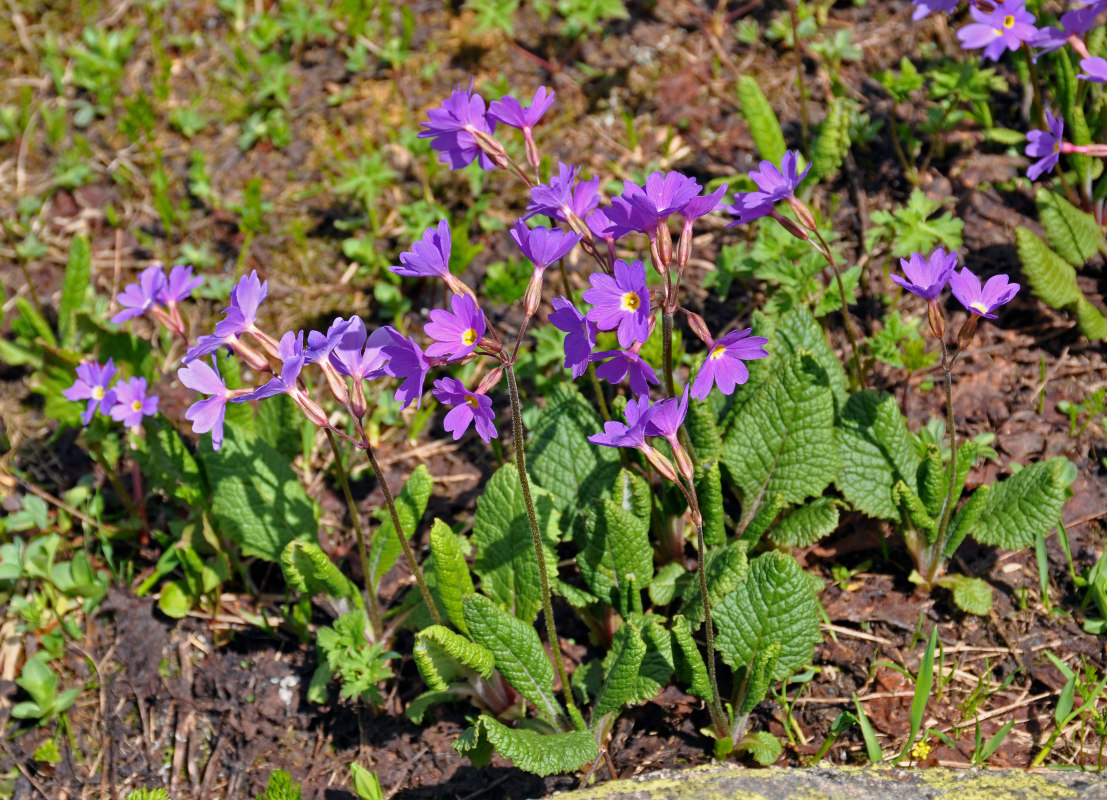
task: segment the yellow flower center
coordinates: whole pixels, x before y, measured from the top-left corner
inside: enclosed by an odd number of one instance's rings
[[[475,409],[479,407],[478,399],[476,395],[467,395],[465,401],[471,408]]]
[[[640,299],[637,293],[633,292],[626,292],[621,299],[621,309],[627,311],[636,311],[640,305]]]
[[[93,399],[98,400],[102,400],[106,394],[102,386],[97,386],[92,389],[92,395]]]
[[[468,346],[475,344],[478,338],[476,331],[472,328],[465,330],[462,336],[462,340],[465,345]]]
[[[726,348],[722,345],[716,345],[712,350],[709,357],[714,360],[721,358],[725,352]]]
[[[1015,23],[1015,18],[1011,15],[1006,15],[1003,21],[1004,28],[1012,28]]]
[[[988,311],[987,307],[983,303],[979,302],[975,302],[970,304],[970,308],[978,312],[982,315],[986,315]]]
[[[143,403],[137,400],[132,402],[131,407],[133,411],[137,412],[141,411],[143,407]]]

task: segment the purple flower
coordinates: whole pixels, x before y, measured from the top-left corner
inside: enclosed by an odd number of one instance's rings
[[[713,192],[709,194],[697,196],[688,201],[680,211],[684,221],[683,231],[687,232],[691,230],[693,224],[702,217],[717,210],[721,204],[722,197],[728,189],[728,185],[724,183]]]
[[[1105,4],[1098,0],[1082,8],[1069,10],[1061,16],[1060,21],[1064,31],[1068,35],[1080,36],[1086,33],[1094,27],[1096,19],[1105,9]]]
[[[959,0],[912,0],[912,3],[915,7],[912,17],[913,21],[919,21],[933,13],[940,12],[950,13],[957,7]]]
[[[668,440],[674,450],[684,450],[677,438],[678,431],[683,424],[687,413],[689,400],[689,387],[685,386],[680,398],[669,398],[658,402],[653,409],[653,413],[647,421],[645,427],[646,436],[660,436]]]
[[[531,200],[522,219],[528,219],[538,214],[542,214],[562,222],[567,222],[566,208],[581,219],[599,204],[598,186],[599,188],[599,177],[586,181],[575,182],[580,168],[559,162],[557,176],[551,178],[548,184],[539,184],[532,188],[530,194]]]
[[[231,305],[224,313],[224,318],[216,325],[215,336],[225,341],[232,336],[237,336],[254,329],[258,307],[267,296],[268,282],[261,282],[254,269],[249,276],[243,276],[231,291]],[[193,354],[190,350],[190,355],[186,358],[186,362],[204,353]],[[220,346],[216,345],[209,353]]]
[[[178,370],[178,379],[187,387],[202,394],[207,394],[212,396],[196,402],[187,409],[184,417],[193,422],[192,432],[199,434],[211,431],[213,449],[218,452],[223,441],[223,428],[226,406],[231,394],[216,369],[201,361],[197,361]]]
[[[163,268],[159,265],[152,265],[141,272],[138,277],[138,282],[127,285],[116,299],[125,308],[112,317],[111,322],[117,324],[141,315],[160,302],[159,300],[166,288],[167,283]]]
[[[1018,50],[1024,42],[1032,42],[1037,35],[1034,16],[1026,10],[1023,0],[1010,0],[1006,2],[997,2],[991,12],[985,12],[975,6],[970,6],[970,13],[975,21],[963,27],[957,32],[957,36],[965,49],[978,49],[983,48],[985,57],[994,61],[999,59],[1006,50]]]
[[[495,424],[495,414],[492,408],[492,400],[485,395],[469,392],[460,380],[448,377],[434,381],[433,395],[441,402],[455,406],[444,418],[444,429],[451,434],[456,442],[474,422],[478,434],[486,443],[498,436]]]
[[[306,362],[310,364],[329,361],[333,350],[339,345],[351,326],[355,324],[355,320],[360,321],[355,315],[349,319],[337,318],[330,325],[326,334],[315,331],[309,332],[307,337]],[[364,332],[364,322],[360,327]]]
[[[730,332],[711,344],[707,357],[700,368],[692,385],[692,397],[698,400],[705,400],[715,384],[725,396],[733,393],[737,385],[746,383],[749,373],[744,361],[754,360],[766,357],[768,353],[764,348],[768,341],[766,337],[750,336],[752,329],[748,328],[743,330]]]
[[[189,265],[176,265],[171,269],[164,289],[157,298],[158,303],[166,306],[177,303],[191,296],[192,292],[204,282],[202,277],[192,277],[193,267]]]
[[[429,122],[423,123],[424,130],[418,134],[418,138],[430,138],[432,147],[440,153],[439,162],[448,163],[451,169],[463,168],[477,159],[483,169],[492,169],[494,164],[478,145],[473,135],[474,130],[490,135],[495,131],[495,121],[489,122],[485,113],[485,101],[478,95],[472,94],[472,82],[467,90],[459,85],[439,108],[428,111]]]
[[[591,288],[583,292],[583,299],[594,306],[587,312],[587,319],[595,323],[601,331],[617,329],[620,347],[628,348],[636,341],[644,342],[648,336],[651,313],[649,295],[646,287],[645,268],[641,261],[636,261],[631,264],[619,259],[614,265],[614,277],[601,273],[594,273],[590,276]]]
[[[435,309],[430,312],[431,321],[424,326],[424,333],[436,341],[425,350],[428,356],[461,359],[474,352],[480,340],[487,330],[484,316],[479,308],[475,299],[469,295],[453,295],[451,299],[452,313],[441,309]]]
[[[510,235],[519,247],[525,257],[533,263],[537,269],[543,270],[569,253],[582,238],[579,234],[566,232],[559,229],[554,230],[541,226],[531,229],[521,220],[517,220],[510,231]]]
[[[591,355],[590,361],[599,361],[605,358],[611,358],[596,369],[596,376],[615,386],[627,379],[632,393],[636,395],[648,395],[650,385],[658,385],[658,380],[655,372],[651,366],[641,358],[635,347],[629,350],[613,350],[597,352]]]
[[[411,337],[405,337],[390,327],[381,329],[387,331],[393,341],[381,349],[386,360],[385,373],[401,381],[395,392],[395,398],[405,408],[414,401],[419,409],[423,392],[423,386],[430,364],[424,353]]]
[[[1046,26],[1038,30],[1030,42],[1030,46],[1037,49],[1031,60],[1036,63],[1041,55],[1058,50],[1067,43],[1068,35],[1064,30],[1051,26]]]
[[[894,274],[890,277],[896,284],[920,297],[929,301],[935,300],[945,288],[958,262],[958,254],[954,252],[947,254],[944,250],[939,248],[926,259],[919,253],[913,253],[909,259],[900,259],[900,263],[906,279]]]
[[[548,315],[549,322],[567,334],[564,345],[565,354],[564,367],[571,368],[574,379],[580,377],[586,370],[596,341],[597,327],[575,308],[572,302],[564,297],[556,297],[551,301],[555,311]]]
[[[267,383],[251,392],[234,398],[233,402],[240,403],[268,398],[283,393],[294,395],[298,389],[297,381],[309,354],[304,347],[304,331],[297,332],[287,331],[281,338],[278,345],[278,356],[282,362],[280,375],[272,378]]]
[[[791,197],[798,186],[809,172],[811,165],[807,164],[801,172],[798,168],[799,158],[799,151],[787,150],[783,157],[780,170],[770,161],[760,161],[759,169],[750,172],[749,176],[758,187],[759,191],[735,194],[735,203],[727,208],[728,212],[734,215],[738,218],[727,225],[731,227],[754,220],[772,213],[775,203]]]
[[[386,359],[383,353],[383,348],[394,341],[387,329],[381,327],[368,336],[365,324],[359,316],[351,317],[349,326],[330,353],[329,360],[339,373],[350,377],[356,382],[366,379],[370,380],[383,376]]]
[[[537,90],[529,107],[524,108],[514,96],[506,95],[501,99],[490,103],[487,117],[504,124],[528,132],[536,125],[553,104],[556,93],[541,85]]]
[[[1027,168],[1028,179],[1035,180],[1044,172],[1052,172],[1059,160],[1064,130],[1064,122],[1063,118],[1056,117],[1047,109],[1045,113],[1047,125],[1047,130],[1032,130],[1027,134],[1028,144],[1024,152],[1029,157],[1039,159]]]
[[[110,416],[128,427],[135,427],[140,425],[143,417],[152,415],[157,412],[159,401],[158,396],[147,396],[147,383],[145,378],[132,378],[126,381],[119,381],[112,391],[114,398],[114,403],[110,410]]]
[[[611,208],[605,212],[612,225],[612,232],[615,238],[620,238],[628,233],[637,231],[646,233],[652,241],[657,235],[657,227],[685,206],[700,192],[700,185],[695,180],[675,171],[666,173],[655,171],[648,176],[644,188],[630,181],[624,181],[624,193],[613,199]]]
[[[88,400],[87,406],[81,417],[82,424],[87,426],[96,412],[107,414],[114,401],[114,393],[107,388],[116,372],[113,359],[109,358],[106,364],[102,366],[96,361],[85,361],[76,367],[77,379],[73,385],[61,393],[67,400],[74,401]]]
[[[1107,59],[1100,57],[1085,58],[1081,60],[1080,65],[1084,72],[1077,75],[1078,78],[1098,83],[1107,83]]]
[[[978,277],[965,266],[959,273],[954,272],[950,279],[950,288],[957,300],[972,314],[994,320],[997,315],[992,313],[999,307],[1010,301],[1020,289],[1020,285],[1009,281],[1008,275],[1002,274],[993,276],[982,286]]]
[[[449,262],[452,242],[449,224],[446,220],[441,220],[436,227],[428,228],[419,241],[413,244],[411,250],[401,253],[399,257],[402,266],[392,266],[389,270],[398,275],[408,277],[445,277],[449,272]]]
[[[657,409],[650,407],[650,399],[646,394],[628,402],[625,410],[626,424],[616,421],[604,422],[604,433],[590,435],[588,438],[591,443],[602,446],[631,448],[643,450],[652,447],[646,443],[646,426]]]
[[[593,211],[584,218],[585,223],[595,238],[604,240],[610,243],[619,237],[615,236],[614,229],[614,224],[606,213],[611,210],[610,207],[605,209],[598,208]]]

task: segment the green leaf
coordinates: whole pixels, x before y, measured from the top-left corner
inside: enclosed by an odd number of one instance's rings
[[[627,704],[635,689],[638,677],[647,648],[637,628],[633,623],[626,622],[615,634],[609,654],[604,663],[606,676],[597,696],[593,712],[593,719],[597,719],[607,713],[620,711]]]
[[[794,355],[801,351],[809,352],[825,371],[835,398],[835,407],[836,415],[840,412],[848,397],[847,390],[848,380],[842,363],[829,344],[824,331],[809,309],[801,306],[791,310],[782,315],[774,331],[768,348],[773,358],[782,358]]]
[[[838,455],[834,442],[834,403],[826,372],[810,354],[802,352],[779,364],[770,378],[759,388],[737,416],[726,438],[723,460],[731,479],[741,490],[744,503],[751,507],[762,498],[779,493],[787,503],[799,503],[808,497],[821,495],[838,470]]]
[[[745,529],[741,535],[741,541],[745,542],[749,548],[755,547],[759,542],[761,537],[774,522],[787,505],[781,493],[775,493],[764,500],[760,507],[755,509],[755,515],[748,523],[744,523]]]
[[[457,537],[446,523],[436,517],[430,533],[430,545],[433,556],[433,563],[436,574],[436,588],[447,618],[464,634],[468,634],[463,615],[463,596],[474,593],[474,585]]]
[[[453,691],[437,691],[429,690],[418,695],[409,705],[405,712],[405,716],[414,724],[419,725],[424,723],[426,715],[432,706],[448,702],[456,702],[462,699],[461,695]]]
[[[1059,309],[1077,302],[1083,296],[1077,284],[1073,267],[1053,251],[1036,235],[1024,227],[1019,227],[1015,230],[1018,253],[1023,269],[1033,293],[1049,306]]]
[[[585,541],[577,562],[587,588],[624,615],[640,607],[639,591],[648,586],[653,577],[653,552],[649,539],[649,489],[643,480],[626,470],[622,470],[617,481],[616,499],[602,499],[595,501],[585,518]]]
[[[745,682],[745,691],[737,710],[739,716],[748,714],[765,698],[772,683],[772,676],[782,648],[780,641],[772,641],[762,649],[756,652],[752,663],[746,670],[748,677]]]
[[[707,546],[723,545],[726,540],[725,517],[723,502],[720,465],[716,459],[701,460],[695,467],[695,485],[699,504],[703,519],[704,539]]]
[[[1061,195],[1040,187],[1035,195],[1040,219],[1045,230],[1050,247],[1073,266],[1078,267],[1083,265],[1104,248],[1104,232],[1093,216],[1074,206]]]
[[[280,560],[286,579],[290,585],[299,591],[309,595],[324,594],[332,598],[352,600],[359,607],[363,606],[363,601],[357,586],[338,569],[316,542],[295,540],[287,545],[281,555]]]
[[[781,743],[770,733],[766,731],[748,733],[734,748],[733,752],[740,754],[747,753],[761,766],[770,766],[778,760],[783,750]]]
[[[426,467],[420,464],[411,474],[401,491],[394,499],[404,536],[410,540],[423,516],[433,488],[433,481]],[[396,534],[390,513],[385,506],[376,512],[380,523],[372,537],[369,549],[369,564],[370,574],[367,578],[374,592],[379,588],[381,580],[394,566],[402,551],[402,547]]]
[[[526,622],[533,622],[542,605],[538,566],[520,481],[514,464],[509,463],[500,467],[487,482],[483,494],[477,501],[472,540],[476,548],[473,569],[482,578],[482,589],[488,596]],[[543,541],[548,573],[552,581],[557,575],[557,561],[554,551],[559,535],[558,527],[559,515],[550,492],[532,486],[532,495]]]
[[[686,568],[683,563],[673,562],[665,565],[658,570],[649,586],[649,595],[652,602],[659,607],[669,604],[677,595],[682,593],[684,589],[693,576]]]
[[[955,604],[962,610],[967,613],[985,617],[991,610],[993,606],[993,592],[991,586],[981,579],[959,575],[947,575],[939,580],[938,584],[952,591]]]
[[[467,679],[475,673],[486,679],[491,677],[495,668],[494,656],[488,649],[442,626],[433,625],[417,633],[412,655],[420,673],[431,690],[447,691],[453,682],[459,678]]]
[[[903,481],[898,481],[893,489],[893,496],[898,506],[902,509],[913,528],[924,531],[928,542],[932,542],[937,535],[938,523],[927,511],[922,501],[914,491]]]
[[[893,395],[867,390],[851,395],[843,411],[839,432],[842,463],[834,483],[854,508],[881,519],[899,520],[899,510],[894,493],[895,484],[900,481],[912,486],[918,473],[919,459],[905,422]]]
[[[490,599],[476,594],[465,596],[463,609],[465,621],[473,640],[491,652],[495,660],[495,666],[518,693],[535,705],[540,715],[552,725],[559,726],[564,714],[553,692],[554,668],[535,630],[527,623],[511,615]]]
[[[987,484],[979,487],[969,498],[959,511],[954,514],[949,527],[945,549],[943,555],[944,559],[951,557],[963,540],[974,527],[994,484]]]
[[[708,553],[705,563],[705,574],[711,607],[715,608],[725,596],[734,591],[747,577],[749,567],[746,542],[738,541]],[[683,603],[679,613],[687,619],[693,630],[698,629],[705,619],[704,615],[701,586],[697,574],[685,586],[683,593]]]
[[[1089,340],[1096,341],[1107,339],[1107,317],[1094,305],[1082,296],[1076,303],[1075,312],[1080,330]]]
[[[820,641],[818,604],[810,582],[793,558],[771,550],[752,561],[747,579],[721,603],[714,618],[717,629],[715,642],[723,660],[735,670],[747,667],[758,653],[774,642],[781,642],[781,652],[772,674],[772,680],[781,680],[810,665],[814,644]]]
[[[738,79],[737,91],[742,113],[749,125],[751,134],[760,157],[779,166],[786,150],[786,146],[782,130],[776,115],[757,82],[752,76],[744,75]]]
[[[183,619],[192,608],[194,604],[185,586],[179,581],[168,581],[162,587],[158,600],[159,609],[168,616],[175,619]]]
[[[674,670],[674,659],[672,647],[672,639],[669,632],[662,623],[662,618],[656,614],[642,615],[634,614],[627,620],[636,624],[646,646],[646,652],[633,689],[626,698],[625,705],[635,705],[645,702],[656,696],[669,682]],[[605,672],[610,672],[610,662],[611,654],[610,650],[605,660]]]
[[[919,495],[927,512],[933,516],[939,514],[948,496],[948,483],[949,477],[943,465],[941,457],[941,449],[938,445],[931,443],[926,446],[926,453],[919,466],[917,473],[917,484],[919,488]]]
[[[620,468],[619,456],[615,449],[593,446],[586,437],[603,429],[603,423],[594,408],[570,382],[560,382],[549,394],[546,404],[538,414],[528,455],[528,468],[535,481],[553,494],[558,509],[563,516],[567,529],[572,528],[574,537],[578,534],[585,513],[593,500],[605,495]]]
[[[822,124],[819,135],[814,144],[812,152],[812,168],[818,179],[829,178],[837,172],[849,151],[850,145],[849,127],[850,115],[843,99],[837,97],[828,105],[826,118]]]
[[[83,305],[90,280],[91,254],[88,239],[82,235],[77,235],[72,240],[62,288],[58,314],[59,332],[62,343],[69,346],[75,343],[75,314]]]
[[[460,754],[469,756],[476,767],[485,764],[492,748],[520,769],[544,777],[552,774],[573,772],[597,758],[600,752],[591,731],[574,731],[566,733],[543,734],[530,730],[509,728],[487,715],[481,715],[474,726],[466,731],[453,745]]]
[[[691,626],[683,616],[677,615],[672,622],[672,634],[675,646],[673,650],[675,662],[675,671],[679,680],[689,688],[690,693],[708,702],[712,701],[713,695],[705,662],[701,653],[693,638]]]
[[[993,485],[982,505],[976,523],[968,532],[980,542],[1010,550],[1021,549],[1032,545],[1037,535],[1045,535],[1058,523],[1065,498],[1067,458],[1057,457],[1025,468],[1003,481]]]
[[[769,530],[768,537],[774,544],[795,547],[807,547],[837,529],[839,518],[838,503],[832,498],[822,497],[790,510]]]
[[[244,555],[276,562],[287,544],[295,539],[311,541],[318,535],[317,508],[304,491],[296,475],[284,460],[265,442],[234,427],[227,427],[222,449],[218,453],[201,450],[200,459],[212,489],[211,513],[218,529],[241,547]]]
[[[722,437],[717,425],[715,415],[709,402],[691,399],[685,424],[696,460],[700,462],[721,457],[723,444]]]
[[[198,464],[175,429],[160,414],[143,419],[144,436],[137,438],[133,454],[143,473],[153,488],[158,489],[190,506],[199,507],[206,505],[204,482]]]

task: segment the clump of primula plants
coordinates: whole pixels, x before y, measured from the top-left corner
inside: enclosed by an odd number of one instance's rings
[[[322,702],[336,680],[342,697],[379,705],[398,626],[415,629],[413,658],[428,688],[407,711],[418,722],[434,703],[467,701],[476,713],[454,747],[480,766],[495,752],[540,775],[595,768],[619,714],[674,683],[701,699],[717,755],[745,754],[766,765],[778,759],[782,746],[770,733],[751,729],[751,713],[774,685],[808,668],[820,636],[818,586],[789,553],[834,532],[844,507],[893,524],[914,560],[910,580],[970,613],[987,614],[993,598],[984,580],[949,572],[947,563],[965,537],[1008,549],[1028,548],[1057,524],[1074,468],[1062,457],[1034,464],[962,497],[970,470],[990,452],[985,439],[959,436],[953,411],[956,374],[984,319],[991,321],[1021,290],[1007,275],[980,276],[954,251],[916,252],[900,261],[905,314],[925,309],[925,329],[942,370],[947,423],[913,433],[895,396],[868,388],[873,348],[849,313],[858,271],[843,269],[829,222],[809,203],[812,163],[785,147],[771,110],[754,133],[765,158],[736,194],[678,171],[655,171],[606,199],[599,177],[565,162],[546,170],[536,134],[556,98],[549,88],[488,103],[469,84],[432,109],[421,133],[449,167],[500,170],[526,186],[530,201],[505,234],[534,269],[516,312],[509,314],[451,270],[451,227],[445,218],[397,256],[396,276],[445,289],[443,307],[375,329],[358,315],[336,319],[323,331],[270,331],[258,326],[269,285],[255,271],[240,278],[215,329],[192,340],[186,303],[201,279],[187,267],[149,267],[117,296],[116,325],[150,316],[165,328],[178,382],[202,395],[184,414],[202,441],[195,455],[159,411],[149,343],[117,333],[105,338],[99,357],[80,364],[66,398],[86,404],[80,416],[92,444],[111,439],[109,419],[127,429],[129,448],[151,484],[194,510],[160,576],[179,566],[186,580],[164,583],[162,610],[179,615],[212,594],[244,558],[278,562],[292,590],[328,599],[336,621],[315,633],[320,664],[308,696]],[[1065,218],[1101,220],[1103,202],[1094,159],[1107,151],[1084,140],[1107,65],[1084,38],[1102,11],[1098,2],[1067,11],[1057,27],[1043,26],[1020,2],[974,6],[958,40],[987,59],[1025,56],[1043,128],[1028,135],[1031,179],[1056,171],[1065,193],[1039,202]],[[726,214],[729,226],[771,226],[824,269],[817,294],[768,313],[745,307],[715,328],[687,306],[694,237],[708,214]],[[401,489],[387,484],[368,422],[387,391],[402,408],[443,405],[442,429],[456,441],[469,433],[510,453],[485,483],[469,533],[450,520],[434,519],[423,563],[412,544],[434,484],[427,469],[417,468]],[[318,511],[288,464],[318,430],[325,434],[358,548],[360,586],[330,560],[317,539]],[[363,452],[385,500],[374,528],[364,529],[346,475]],[[1087,301],[1049,282],[1069,262],[1039,242],[1047,266],[1026,264],[1030,285],[1048,302],[1082,311]],[[600,654],[571,667],[561,647],[559,606],[576,614]],[[539,342],[559,342],[560,376],[537,387],[519,375]],[[379,584],[402,554],[415,588],[394,607],[383,607]],[[1065,61],[1058,114],[1050,108],[1035,64],[1041,56]],[[846,355],[838,357],[813,310],[842,313]],[[916,17],[955,10],[956,2],[918,1]],[[136,470],[133,499],[117,487],[141,519],[141,484]],[[306,636],[308,615],[300,605],[289,617]],[[1064,242],[1079,256],[1087,249],[1078,237]],[[947,288],[962,309],[947,311]],[[823,159],[815,178],[835,172]],[[1078,143],[1063,141],[1066,120]]]

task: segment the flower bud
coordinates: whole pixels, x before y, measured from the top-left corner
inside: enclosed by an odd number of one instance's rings
[[[675,459],[677,468],[682,476],[691,483],[695,478],[695,469],[691,459],[688,453],[682,445],[677,441],[670,441]]]
[[[666,267],[661,255],[660,246],[658,239],[659,237],[650,238],[649,247],[651,261],[655,269],[660,275],[664,275],[666,271]]]
[[[503,347],[500,342],[488,336],[484,336],[477,342],[477,347],[493,355],[497,355],[503,351]]]
[[[700,315],[690,312],[686,315],[689,326],[695,335],[709,347],[714,346],[714,341],[710,334],[709,330],[704,319]]]
[[[300,389],[296,389],[292,395],[294,400],[312,423],[319,427],[324,428],[329,427],[329,421],[324,410],[307,393]]]
[[[349,407],[351,413],[359,419],[363,418],[367,412],[367,403],[364,391],[364,381],[359,380],[354,382],[352,392],[350,396]]]
[[[974,339],[978,324],[978,317],[972,314],[959,331],[957,339],[958,351],[966,351]]]
[[[678,270],[682,272],[686,267],[690,257],[692,233],[690,228],[686,228],[682,233],[679,239],[676,258],[677,262]]]
[[[658,234],[657,238],[659,243],[658,247],[662,263],[667,271],[673,259],[673,251],[671,235],[667,221],[664,220],[658,223],[657,230]]]
[[[328,360],[323,360],[319,364],[327,380],[330,390],[337,401],[342,405],[348,405],[350,398],[345,379]]]
[[[774,210],[770,215],[790,233],[800,240],[807,241],[810,239],[809,233],[805,230],[797,223],[789,218],[785,217],[778,212]]]
[[[653,467],[664,477],[674,482],[678,482],[678,475],[671,462],[660,451],[647,444],[640,448]]]
[[[544,269],[535,268],[525,293],[524,300],[524,313],[528,318],[533,316],[537,312],[542,296],[542,286]]]
[[[931,332],[936,338],[941,339],[944,337],[946,327],[944,313],[936,299],[928,302],[928,318]]]
[[[815,219],[809,207],[793,195],[789,197],[787,201],[795,214],[800,223],[810,231],[816,231],[817,227]]]
[[[492,389],[496,387],[502,379],[503,371],[502,367],[496,367],[483,378],[476,391],[476,394],[486,394]]]

